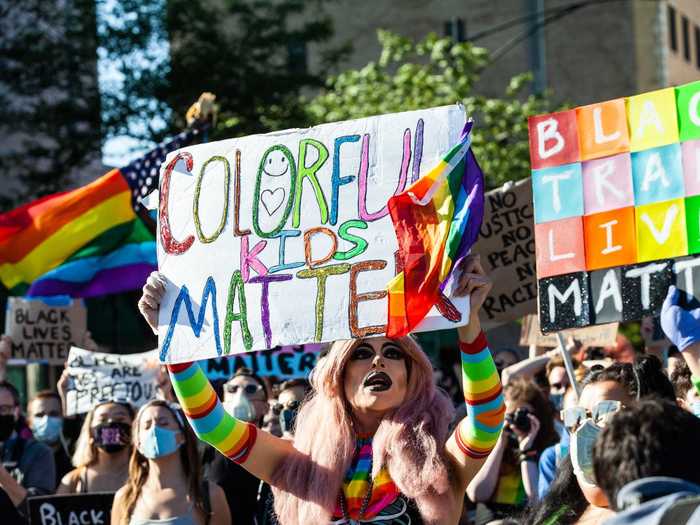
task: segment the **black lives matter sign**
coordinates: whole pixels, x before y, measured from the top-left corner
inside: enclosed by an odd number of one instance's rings
[[[36,299],[29,299],[18,297],[9,297],[7,306],[5,332],[12,340],[12,358],[30,361],[47,361],[51,364],[60,365],[65,363],[71,346],[82,341],[86,332],[87,314],[83,302],[74,300],[65,305],[52,304]]]
[[[92,493],[88,494],[58,495],[32,497],[28,499],[29,517],[29,525],[110,525],[111,511],[114,498],[114,493]]]

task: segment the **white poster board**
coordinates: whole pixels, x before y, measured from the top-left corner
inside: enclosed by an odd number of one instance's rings
[[[156,397],[156,384],[159,368],[157,349],[142,353],[125,355],[95,352],[73,347],[71,347],[66,365],[69,376],[69,388],[66,394],[67,415],[86,413],[97,403],[111,399],[130,402],[136,409]]]
[[[282,346],[331,341],[384,333],[387,318],[386,285],[400,269],[394,263],[397,244],[386,201],[436,165],[459,137],[467,117],[462,106],[456,105],[329,124],[314,127],[203,144],[173,152],[161,168],[158,244],[159,271],[167,278],[166,294],[160,308],[159,341],[162,361],[180,362]],[[418,330],[451,328],[460,325],[441,318],[435,309]],[[462,310],[468,301],[452,301]]]

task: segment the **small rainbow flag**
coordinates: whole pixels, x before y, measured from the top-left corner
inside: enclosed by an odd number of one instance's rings
[[[460,140],[433,169],[400,194],[390,198],[388,204],[399,247],[398,256],[403,270],[388,285],[388,314],[387,337],[395,338],[406,335],[418,325],[442,296],[442,292],[459,260],[463,258],[477,239],[483,216],[483,174],[470,148],[472,120],[465,125]]]
[[[14,295],[42,296],[69,295],[73,297],[90,297],[125,291],[141,287],[150,272],[157,267],[155,236],[147,230],[136,211],[141,208],[140,199],[157,187],[159,168],[168,153],[190,143],[202,130],[195,127],[158,146],[140,158],[119,169],[114,169],[90,184],[74,190],[47,196],[0,215],[0,282]]]

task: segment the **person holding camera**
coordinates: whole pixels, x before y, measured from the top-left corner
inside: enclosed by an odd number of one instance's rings
[[[477,504],[475,523],[479,525],[516,514],[524,508],[527,502],[536,501],[538,493],[538,459],[543,450],[558,441],[558,435],[554,426],[554,418],[551,405],[534,382],[521,379],[512,380],[504,389],[505,405],[506,410],[504,430],[499,439],[496,446],[483,466],[467,488],[467,496]]]

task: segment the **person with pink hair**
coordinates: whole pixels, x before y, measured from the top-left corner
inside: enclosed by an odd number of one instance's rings
[[[434,386],[432,365],[417,343],[410,336],[397,339],[378,337],[336,341],[315,367],[311,380],[313,391],[299,410],[293,442],[278,438],[226,413],[200,367],[195,363],[169,365],[174,390],[197,436],[272,486],[278,522],[284,525],[385,523],[457,523],[460,519],[466,487],[484,462],[497,441],[503,424],[504,410],[500,381],[477,316],[491,286],[476,255],[463,259],[457,294],[470,296],[469,324],[458,329],[467,415],[450,435],[448,430],[455,411],[446,395]],[[159,305],[164,291],[163,282],[155,272],[149,278],[138,306],[151,327],[156,330]]]

